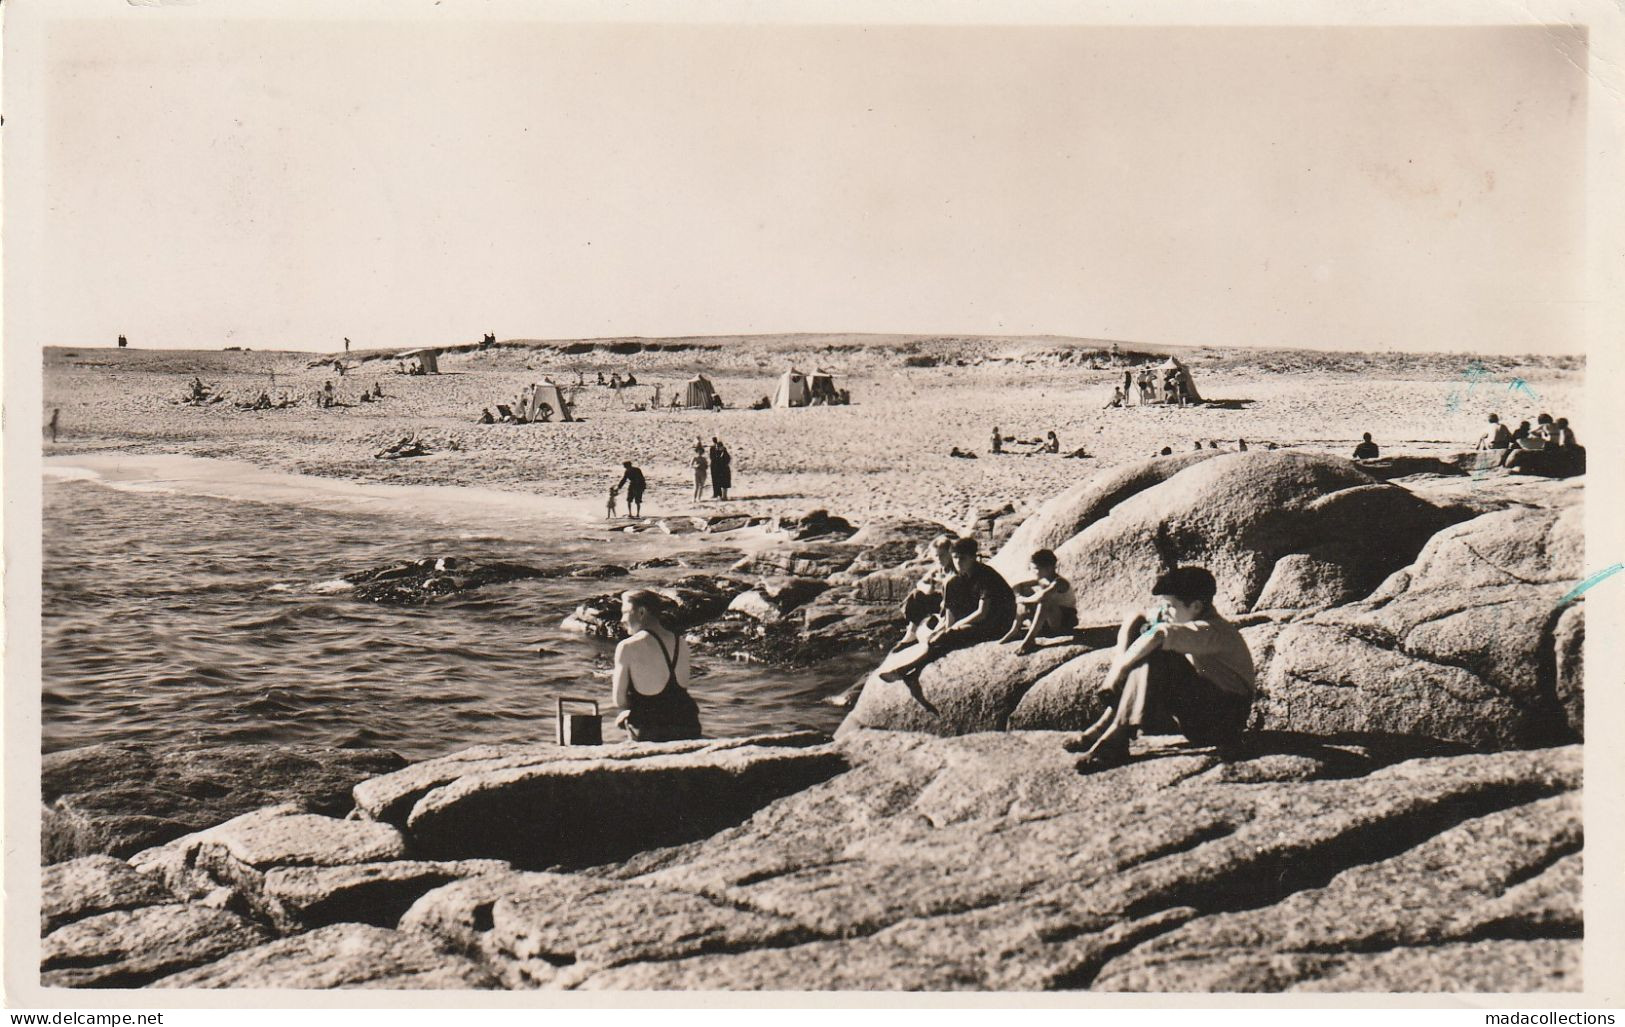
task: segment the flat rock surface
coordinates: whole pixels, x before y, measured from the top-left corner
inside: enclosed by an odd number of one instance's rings
[[[179,746],[144,744],[104,744],[46,754],[42,760],[42,848],[45,863],[104,852],[121,858],[271,804],[292,802],[309,811],[343,816],[350,807],[349,790],[360,781],[404,766],[401,756],[387,751],[288,745]]]
[[[45,986],[126,988],[142,986],[161,976],[209,962],[268,939],[267,931],[229,911],[188,904],[168,904],[99,914],[70,923],[49,934],[42,940],[41,984]]]
[[[242,951],[215,962],[165,977],[153,986],[161,988],[395,989],[473,989],[494,987],[496,983],[489,973],[470,960],[437,947],[422,936],[357,924],[340,924]]]
[[[44,867],[41,872],[41,933],[45,934],[66,923],[100,913],[175,902],[175,896],[157,879],[137,872],[127,862],[103,855],[84,857]]]

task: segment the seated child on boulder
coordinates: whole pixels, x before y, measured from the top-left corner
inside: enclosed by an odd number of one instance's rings
[[[924,667],[951,651],[998,639],[1008,630],[1014,621],[1016,605],[1013,591],[998,572],[978,559],[978,547],[975,538],[962,537],[952,542],[951,551],[956,571],[945,585],[941,626],[928,636],[925,652],[905,665],[881,674],[881,680],[915,682]]]
[[[1204,568],[1191,566],[1170,570],[1158,578],[1151,589],[1157,603],[1145,614],[1134,614],[1122,624],[1114,657],[1099,691],[1110,694],[1106,711],[1069,749],[1086,749],[1078,769],[1088,770],[1120,764],[1128,758],[1131,739],[1141,731],[1160,733],[1173,729],[1196,743],[1224,745],[1236,739],[1247,725],[1256,675],[1250,651],[1240,632],[1212,605],[1217,588],[1212,574]]]
[[[1020,637],[1021,643],[1017,651],[1023,654],[1034,651],[1036,638],[1041,634],[1046,636],[1069,635],[1078,624],[1075,595],[1069,582],[1057,573],[1057,557],[1051,549],[1037,549],[1029,558],[1035,578],[1014,585],[1018,613],[1009,631],[999,641],[1010,642]],[[1025,622],[1026,632],[1021,633]]]

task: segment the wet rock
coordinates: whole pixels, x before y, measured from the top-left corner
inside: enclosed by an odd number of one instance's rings
[[[483,563],[452,556],[426,558],[346,575],[357,598],[380,603],[399,604],[423,603],[439,597],[508,582],[547,576],[548,572],[526,565],[502,562]]]
[[[454,859],[483,857],[505,859],[522,868],[592,865],[620,859],[648,848],[694,840],[736,824],[766,803],[840,772],[845,761],[831,749],[750,745],[624,759],[606,758],[556,761],[469,774],[432,790],[415,803],[406,825],[416,851],[435,858]]]
[[[669,622],[679,631],[685,631],[713,620],[724,613],[734,598],[748,589],[749,583],[729,577],[696,574],[683,577],[670,586],[651,589],[666,599]],[[597,596],[584,601],[561,623],[564,628],[606,640],[618,640],[626,637],[625,627],[620,623],[621,611],[620,592]]]
[[[103,913],[72,922],[47,935],[41,942],[41,984],[48,987],[101,988],[137,988],[165,975],[215,960],[232,952],[262,943],[269,936],[263,929],[228,911],[178,903]]]
[[[805,512],[781,514],[771,520],[768,530],[787,534],[797,541],[815,538],[845,538],[855,534],[857,529],[844,518],[832,515],[825,509],[817,509]]]
[[[176,902],[176,897],[156,879],[137,872],[124,861],[103,855],[96,855],[47,866],[42,870],[40,881],[41,907],[41,933],[45,934],[67,923],[101,913]]]
[[[291,802],[309,812],[342,814],[350,808],[349,790],[361,780],[399,768],[406,761],[388,751],[288,745],[211,745],[105,744],[47,754],[41,761],[43,804],[41,831],[44,862],[51,862],[100,853],[123,857],[273,803]]]
[[[974,513],[964,533],[977,540],[983,552],[994,552],[1006,544],[1019,527],[1033,512],[1023,504],[1006,503],[1001,505],[980,508]]]
[[[443,950],[423,937],[361,924],[339,924],[235,953],[219,961],[165,977],[153,985],[162,988],[391,989],[456,989],[491,988],[497,985],[489,973],[470,960]]]
[[[849,568],[864,551],[862,547],[832,542],[767,549],[741,559],[731,569],[734,573],[754,576],[827,578]]]
[[[729,611],[742,614],[761,623],[774,623],[782,620],[796,609],[829,589],[828,583],[815,579],[791,578],[764,581],[755,588],[740,594],[730,602]]]
[[[572,578],[583,579],[595,579],[602,578],[623,577],[630,573],[627,567],[612,564],[577,567],[569,571],[568,576]]]

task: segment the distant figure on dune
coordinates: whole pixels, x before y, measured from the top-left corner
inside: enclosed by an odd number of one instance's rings
[[[882,680],[915,682],[925,666],[951,651],[998,639],[1009,629],[1015,618],[1016,602],[1014,592],[998,572],[978,559],[978,547],[975,538],[963,537],[952,542],[952,553],[956,571],[945,587],[942,621],[928,638],[925,652],[911,662],[882,674]]]
[[[117,344],[118,348],[126,348],[128,345],[128,341],[125,335],[118,335]]]
[[[992,430],[991,441],[991,454],[1002,454],[1002,436],[998,427],[994,426]]]
[[[1511,443],[1511,434],[1501,422],[1497,414],[1493,413],[1488,416],[1488,422],[1490,426],[1480,438],[1476,446],[1478,450],[1494,449],[1501,450],[1507,449]]]
[[[1194,440],[1194,451],[1201,451],[1203,448],[1201,440]]]
[[[348,337],[344,337],[343,341],[344,343],[344,351],[347,353],[351,350],[351,341]]]
[[[1363,434],[1361,443],[1357,445],[1353,453],[1353,459],[1358,460],[1378,459],[1379,455],[1379,448],[1372,440],[1372,435],[1368,432]]]
[[[627,516],[632,517],[641,517],[641,503],[646,487],[646,480],[642,471],[628,460],[623,462],[623,475],[614,488],[618,490],[621,484],[627,485]]]
[[[961,450],[958,446],[951,447],[949,454],[951,457],[965,459],[977,459],[976,455],[972,452]]]
[[[47,426],[50,434],[51,442],[56,443],[58,439],[59,418],[60,412],[59,408],[53,408],[52,414]]]
[[[681,636],[664,622],[661,613],[665,601],[657,594],[640,588],[622,594],[622,620],[631,636],[617,645],[612,676],[612,699],[621,710],[616,722],[636,741],[669,741],[699,738],[702,732],[697,706],[685,687],[690,677],[689,654]]]
[[[1084,771],[1121,764],[1129,756],[1131,739],[1142,730],[1154,730],[1171,723],[1193,743],[1227,745],[1244,731],[1250,712],[1256,674],[1253,660],[1244,637],[1213,605],[1217,584],[1205,568],[1191,566],[1167,571],[1153,583],[1154,606],[1123,621],[1113,660],[1099,691],[1109,694],[1107,711],[1067,749],[1085,751],[1077,769]]]
[[[1248,446],[1244,438],[1238,438],[1238,451],[1243,452],[1248,451]]]
[[[1163,456],[1172,456],[1172,450],[1170,446],[1164,446],[1158,455]]]

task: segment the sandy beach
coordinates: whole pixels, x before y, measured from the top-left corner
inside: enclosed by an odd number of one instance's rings
[[[1035,504],[1102,468],[1217,441],[1220,447],[1275,445],[1346,455],[1368,430],[1387,454],[1448,452],[1472,447],[1490,411],[1513,424],[1542,412],[1573,413],[1581,395],[1584,369],[1576,359],[1133,348],[1148,357],[1175,354],[1188,365],[1207,406],[1103,409],[1122,371],[1111,369],[1105,345],[1076,340],[872,340],[761,337],[687,341],[628,355],[613,343],[514,343],[441,355],[439,375],[397,375],[392,352],[355,353],[342,378],[316,353],[51,348],[46,351],[45,410],[60,409],[59,441],[45,450],[57,456],[113,451],[230,458],[270,470],[372,483],[475,486],[527,495],[558,513],[602,517],[604,494],[629,458],[650,478],[645,515],[735,511],[766,514],[822,507],[859,519],[913,515],[958,523],[979,508],[1012,502]],[[622,393],[589,384],[573,395],[578,424],[475,424],[483,408],[511,402],[527,383],[549,379],[565,387],[601,372],[636,373],[640,386]],[[852,398],[851,406],[749,410],[788,366],[829,369]],[[688,459],[695,439],[721,438],[735,455],[733,501],[694,503]],[[666,398],[697,372],[708,375],[729,407],[722,412],[633,410],[659,383]],[[1055,430],[1064,454],[1083,447],[1088,458],[989,451],[993,427],[1025,441]],[[242,411],[233,407],[272,385],[302,400],[282,410]],[[433,452],[411,459],[379,460],[374,453],[414,432]],[[178,403],[194,374],[228,399],[202,408]],[[318,409],[313,396],[330,379],[343,406]],[[376,381],[385,394],[376,404],[355,402]],[[978,454],[974,461],[949,456],[954,446]]]

